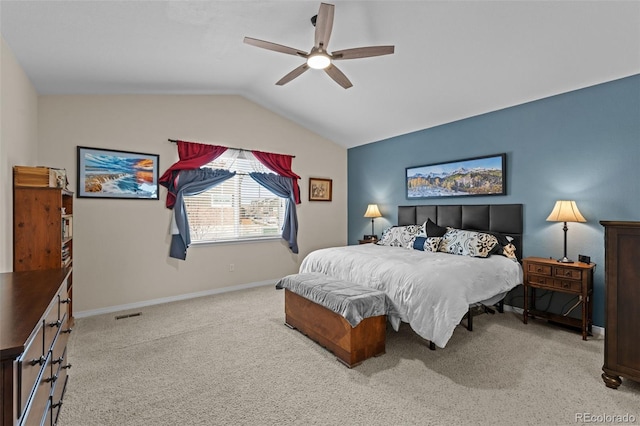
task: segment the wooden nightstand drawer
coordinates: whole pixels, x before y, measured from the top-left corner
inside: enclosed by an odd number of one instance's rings
[[[534,275],[530,275],[527,280],[530,284],[538,286],[541,286],[554,287],[553,279],[544,276]]]
[[[564,268],[557,267],[555,268],[554,269],[554,276],[559,277],[567,278],[570,279],[581,280],[582,278],[582,271],[580,270]]]
[[[545,275],[551,276],[552,274],[552,270],[551,266],[532,263],[528,263],[527,266],[527,270],[529,273]]]
[[[578,293],[580,293],[582,288],[581,283],[582,282],[577,281],[555,280],[553,280],[553,286],[556,288],[570,291]]]

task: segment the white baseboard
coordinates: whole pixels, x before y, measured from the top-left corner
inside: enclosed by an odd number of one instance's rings
[[[594,325],[592,327],[592,334],[595,336],[604,337],[605,333],[605,331],[604,327],[601,327]],[[507,311],[514,312],[519,314],[523,314],[523,309],[521,308],[508,305],[504,304],[504,310]]]
[[[227,287],[220,288],[199,292],[180,295],[164,298],[155,299],[139,302],[102,308],[93,310],[73,312],[74,318],[81,318],[122,311],[172,302],[190,299],[200,297],[230,292],[269,285],[275,285],[279,278]]]

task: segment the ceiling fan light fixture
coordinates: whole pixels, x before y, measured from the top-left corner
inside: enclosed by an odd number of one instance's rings
[[[325,54],[321,53],[317,53],[312,55],[307,58],[307,64],[310,68],[317,69],[326,69],[331,63],[331,59]]]
[[[390,54],[394,54],[394,46],[368,46],[341,50],[330,53],[327,51],[332,31],[334,18],[334,5],[322,2],[317,15],[311,18],[311,22],[315,27],[314,44],[311,50],[307,53],[301,50],[271,42],[248,37],[244,37],[244,43],[269,50],[299,57],[305,58],[305,62],[294,69],[277,81],[276,85],[281,86],[291,81],[310,69],[324,70],[327,75],[343,88],[347,89],[353,86],[345,74],[336,67],[332,62],[340,60],[365,58]]]

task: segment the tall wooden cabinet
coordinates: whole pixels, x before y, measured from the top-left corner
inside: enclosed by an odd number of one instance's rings
[[[640,222],[600,221],[605,228],[605,346],[603,372],[602,377],[606,386],[615,389],[623,382],[620,376],[640,382],[640,315]]]
[[[13,207],[14,229],[14,247],[13,268],[14,272],[49,269],[72,267],[73,251],[73,193],[65,189],[59,188],[24,186],[14,185],[14,203]],[[72,273],[67,280],[67,289],[68,297],[72,300],[73,282]],[[72,319],[72,304],[68,305],[70,319]]]

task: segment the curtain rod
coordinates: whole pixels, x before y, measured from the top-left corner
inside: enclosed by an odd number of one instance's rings
[[[251,152],[255,150],[252,150],[240,148],[234,148],[226,147],[229,149],[234,149],[240,151],[244,151]],[[169,142],[177,144],[178,140],[172,139],[168,139]],[[295,158],[295,156],[294,155],[284,154],[276,154],[279,155],[285,155]],[[185,142],[189,142],[187,141],[182,141]]]

